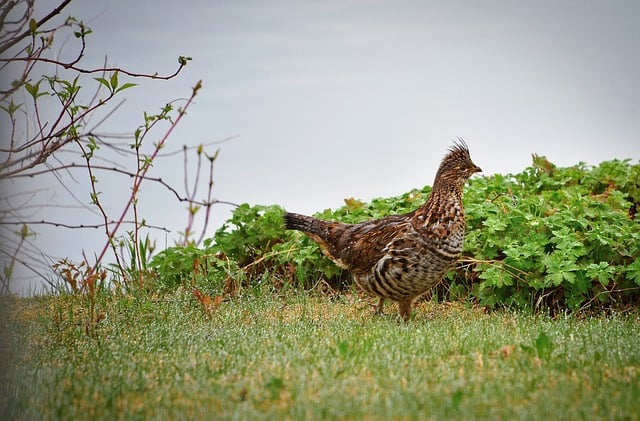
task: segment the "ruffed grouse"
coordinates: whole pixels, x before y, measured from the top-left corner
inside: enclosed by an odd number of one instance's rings
[[[325,221],[308,216],[287,212],[284,217],[287,229],[301,230],[318,243],[323,252],[339,266],[350,271],[357,285],[365,291],[380,298],[377,311],[382,313],[385,297],[398,303],[400,317],[408,321],[414,300],[437,284],[448,270],[452,268],[460,256],[464,239],[465,222],[462,201],[462,188],[471,175],[482,170],[472,161],[466,144],[461,138],[449,151],[440,164],[429,198],[422,206],[412,212],[401,215],[394,215],[355,224]]]
[[[291,213],[286,213],[284,217],[287,229],[303,231],[320,245],[323,252],[339,266],[350,271],[357,285],[363,290],[380,298],[377,311],[382,312],[385,298],[398,302],[400,317],[409,320],[413,301],[438,283],[442,277],[456,262],[462,250],[464,237],[465,219],[462,198],[463,186],[472,174],[482,170],[472,162],[466,143],[461,138],[443,159],[436,174],[432,190],[426,202],[414,211],[407,214],[393,215],[356,224],[348,224],[321,220],[308,216]]]

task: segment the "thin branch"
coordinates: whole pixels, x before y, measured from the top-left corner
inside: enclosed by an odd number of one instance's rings
[[[103,228],[108,239],[105,249],[110,246],[113,250],[117,266],[123,279],[125,278],[125,272],[124,267],[117,253],[116,246],[114,240],[115,233],[125,217],[122,215],[119,221],[115,223],[115,227],[111,232],[109,229],[109,219],[103,205],[99,198],[99,193],[96,187],[96,178],[93,173],[93,169],[91,165],[91,157],[94,155],[87,153],[82,143],[78,138],[76,142],[82,152],[82,156],[85,158],[91,194],[92,204],[95,205],[103,219],[103,224],[100,225]],[[90,276],[97,272],[98,266],[101,260],[99,258],[93,268],[87,272],[89,277]],[[137,221],[134,225],[134,229],[138,229]],[[85,256],[85,262],[89,263]]]
[[[78,224],[74,225],[65,223],[43,220],[21,221],[6,221],[0,220],[0,225],[49,225],[57,227],[67,228],[72,229],[96,229],[103,228],[105,224]],[[154,225],[150,225],[145,223],[144,226],[145,227],[162,231],[169,233],[172,231],[164,227]],[[119,221],[112,220],[108,221],[108,225],[115,225]],[[120,223],[127,224],[135,224],[135,221],[123,221]]]
[[[61,12],[72,0],[65,0],[53,10],[46,16],[37,22],[37,27],[39,28],[43,25]],[[32,34],[31,30],[28,29],[20,35],[16,37],[4,44],[0,46],[0,54],[12,47],[16,44]]]
[[[48,278],[40,272],[34,268],[33,261],[31,261],[27,262],[26,260],[19,258],[21,257],[16,257],[15,261],[23,266],[35,274],[39,277],[48,282]],[[12,256],[8,253],[4,250],[5,249],[0,248],[0,254],[4,254],[6,256]]]
[[[160,177],[151,177],[144,175],[146,176],[142,176],[142,180],[154,182],[158,183],[174,194],[177,199],[181,202],[187,202],[202,206],[207,206],[215,204],[224,204],[236,207],[240,205],[236,203],[215,199],[208,201],[201,201],[193,200],[187,197],[181,196],[177,190]],[[53,167],[42,170],[21,174],[14,175],[13,178],[27,177],[32,178],[47,173],[77,168],[80,169],[86,169],[89,167],[85,164],[71,163],[57,167]],[[113,172],[128,176],[132,178],[136,177],[136,173],[115,167],[96,165],[90,165],[93,169]]]
[[[615,283],[611,290],[604,290],[597,293],[597,294],[584,304],[582,305],[578,311],[582,311],[587,309],[595,300],[599,299],[602,295],[609,294],[633,291],[637,291],[640,290],[640,287],[631,287],[627,288],[615,289]]]
[[[234,136],[229,136],[219,140],[212,141],[192,146],[186,146],[186,149],[189,150],[197,149],[203,147],[215,145],[219,145],[235,139],[239,137],[238,135],[232,135]],[[175,151],[160,153],[156,156],[160,157],[165,157],[177,155],[183,152],[184,147],[181,149],[176,149]]]
[[[213,177],[214,163],[219,153],[219,149],[217,149],[213,156],[209,157],[208,158],[210,162],[209,175],[208,189],[207,198],[207,203],[210,203],[205,208],[205,219],[204,224],[202,228],[200,236],[195,244],[200,244],[203,240],[209,223],[211,211],[212,196],[213,188]]]
[[[102,124],[108,119],[125,103],[126,99],[123,99],[118,103],[99,121],[93,127],[93,128],[88,131],[86,136],[92,136],[92,133]],[[93,98],[91,102],[95,101],[93,100]],[[96,94],[97,96],[97,91]]]
[[[59,60],[40,57],[16,57],[14,58],[0,58],[0,62],[15,62],[19,61],[30,62],[38,62],[52,64],[84,74],[89,74],[111,72],[111,73],[116,72],[135,78],[145,78],[157,80],[169,80],[175,78],[182,70],[186,66],[186,62],[182,56],[179,60],[179,66],[172,74],[166,75],[160,75],[157,73],[152,74],[144,73],[132,72],[119,67],[100,68],[92,69],[86,69],[76,66],[72,63],[66,63],[58,61]]]

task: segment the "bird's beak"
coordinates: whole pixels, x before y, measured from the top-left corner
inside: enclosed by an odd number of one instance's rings
[[[482,172],[482,169],[476,165],[474,165],[474,167],[472,169],[472,173],[481,172]]]

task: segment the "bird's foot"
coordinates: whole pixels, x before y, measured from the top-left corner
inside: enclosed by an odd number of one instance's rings
[[[380,298],[378,303],[375,307],[375,314],[379,316],[382,316],[384,313],[384,303],[385,299],[384,298]]]

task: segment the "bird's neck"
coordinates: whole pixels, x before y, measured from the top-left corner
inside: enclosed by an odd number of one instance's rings
[[[450,228],[455,224],[464,224],[464,210],[462,202],[462,188],[452,184],[442,183],[436,183],[427,200],[421,207],[416,210],[415,220],[423,227],[443,225]]]

